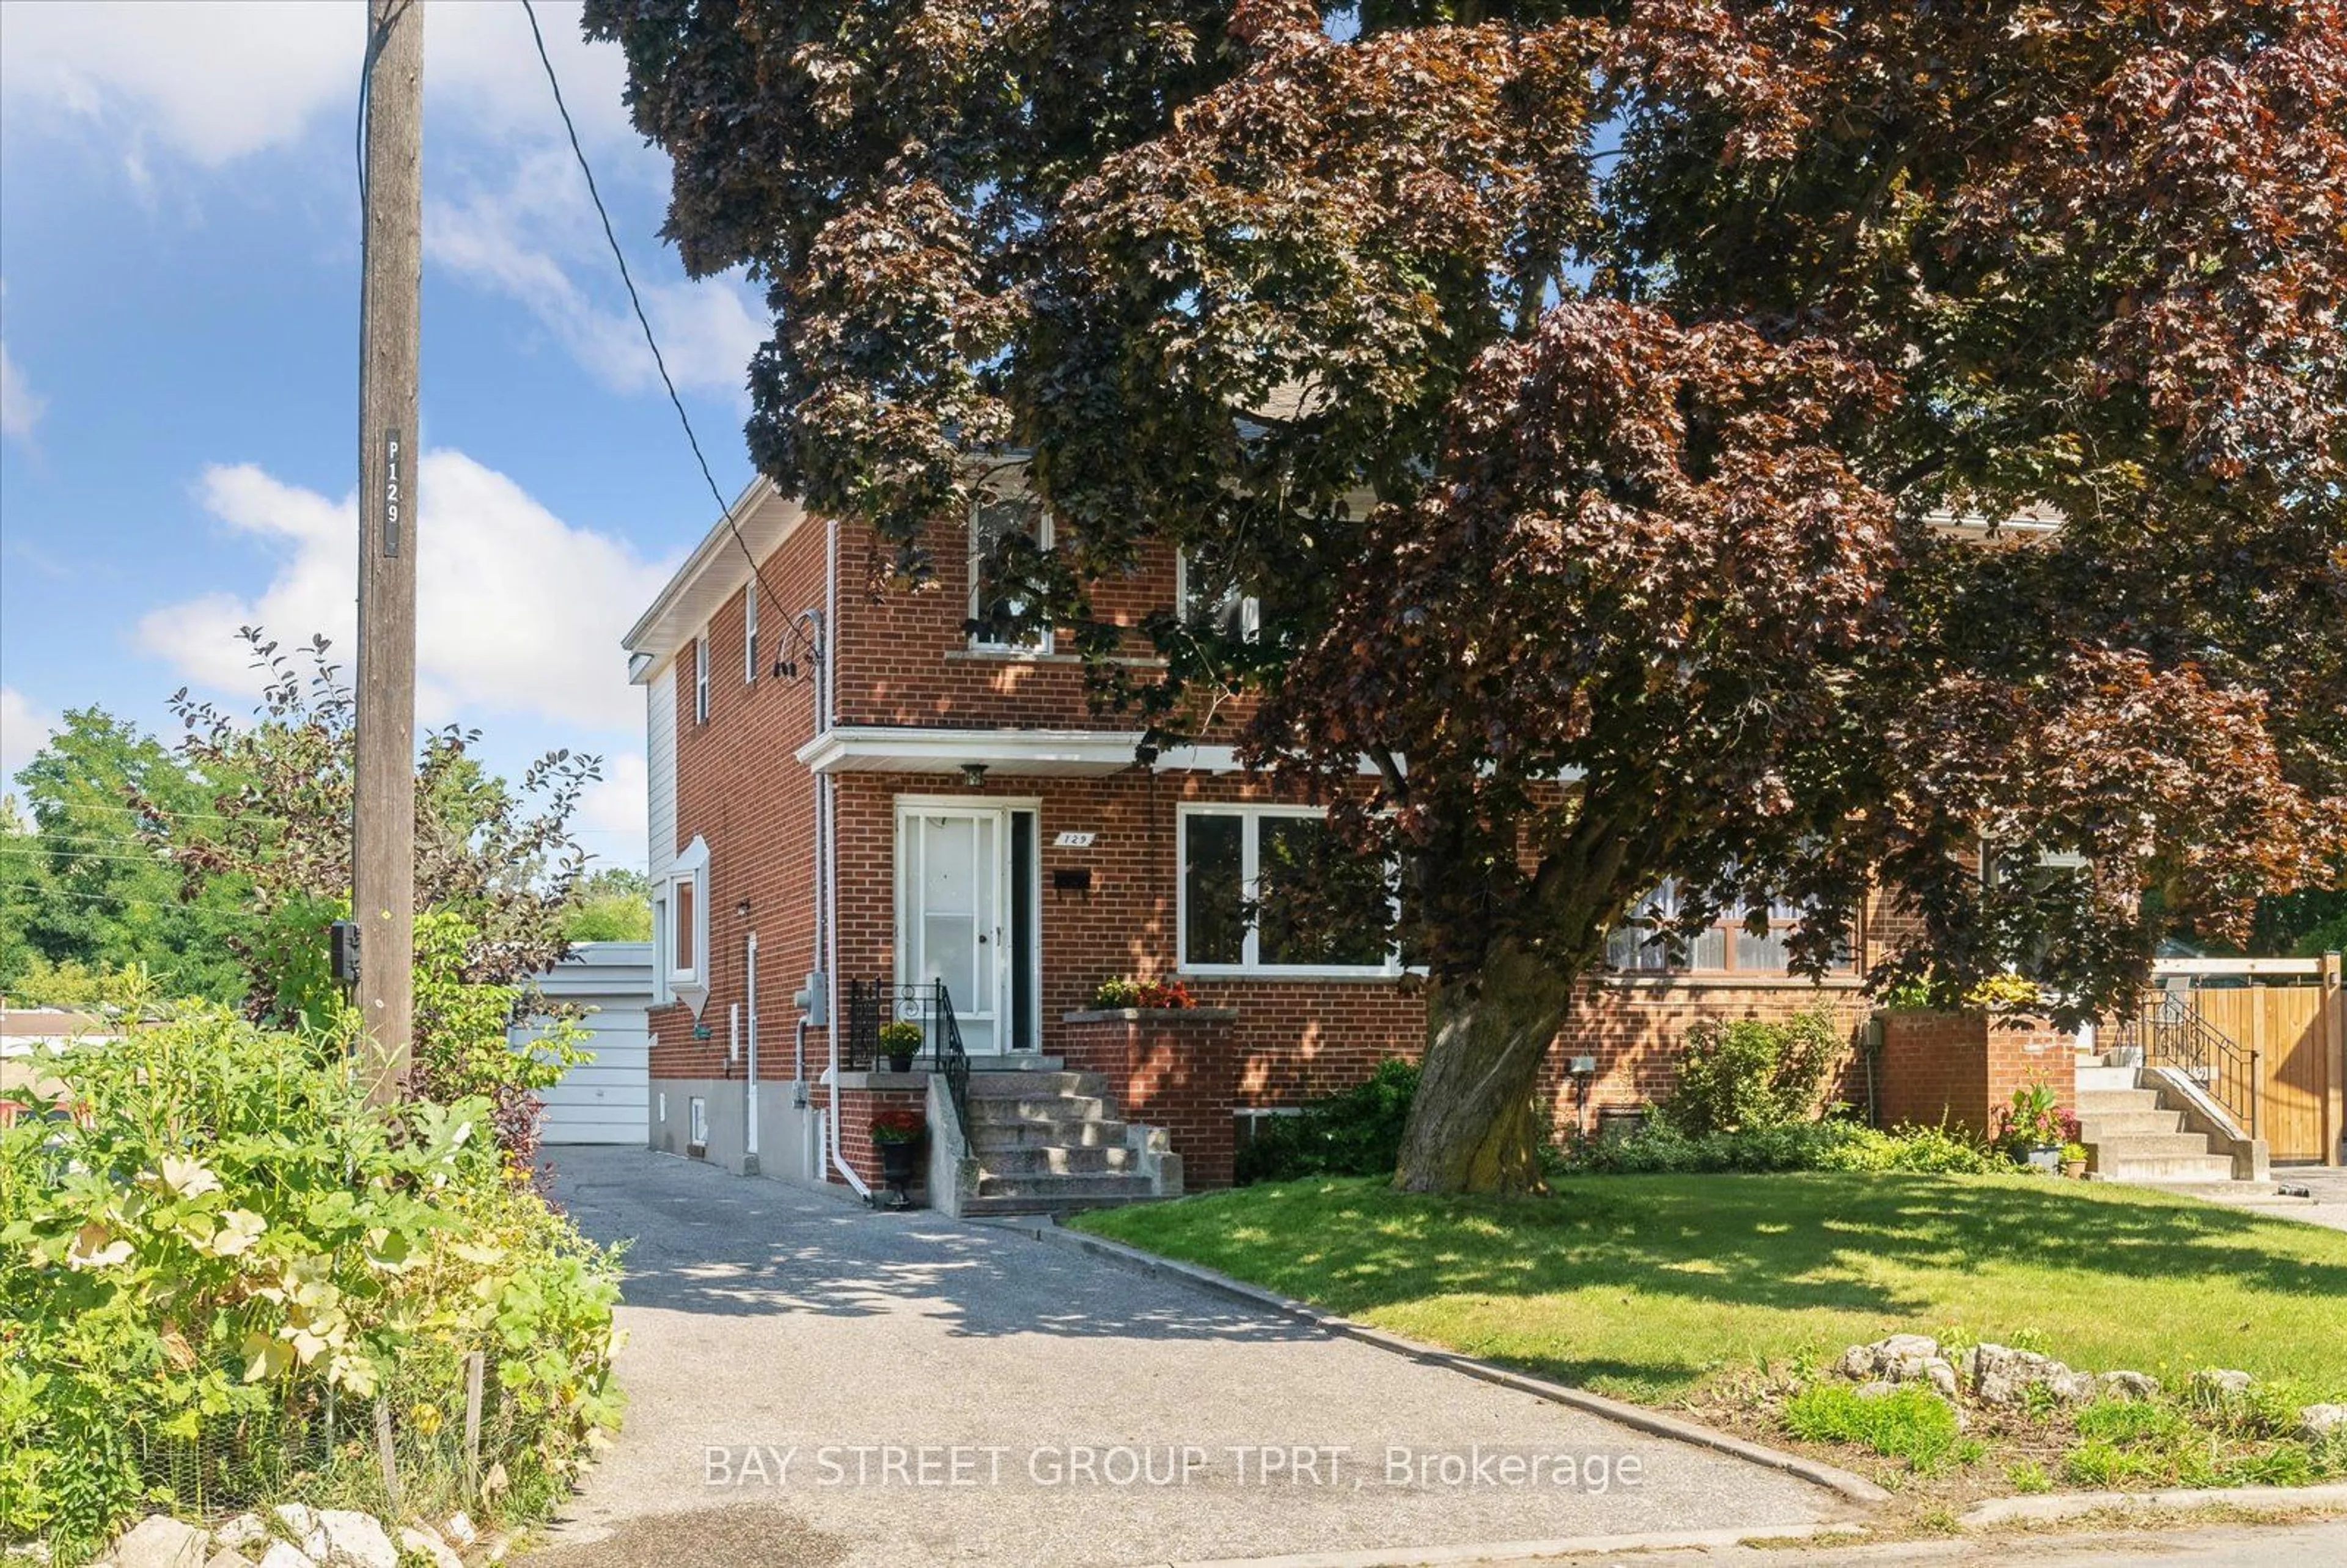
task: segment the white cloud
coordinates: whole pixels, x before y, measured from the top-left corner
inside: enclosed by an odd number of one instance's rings
[[[352,179],[350,146],[365,29],[364,8],[352,0],[292,5],[216,3],[0,5],[0,93],[12,111],[88,135],[118,159],[133,193],[149,200],[175,159],[208,169],[305,140],[333,149],[333,178]],[[429,263],[519,304],[600,384],[623,393],[653,392],[658,383],[561,126],[520,5],[483,3],[425,6],[426,246]],[[747,361],[770,331],[762,302],[736,279],[685,281],[650,229],[669,184],[669,160],[635,133],[624,110],[625,59],[619,47],[581,38],[577,4],[540,4],[539,21],[569,106],[639,277],[646,309],[679,386],[743,401]]]
[[[8,353],[5,340],[0,338],[0,435],[27,440],[46,407],[46,400],[33,394],[20,368]]]
[[[643,560],[621,539],[566,525],[506,477],[454,450],[425,453],[418,480],[418,717],[426,724],[500,715],[523,715],[589,731],[633,733],[641,724],[641,698],[627,682],[619,639],[667,578],[670,564]],[[138,641],[197,684],[242,694],[258,689],[235,630],[258,624],[289,646],[323,631],[348,662],[355,619],[355,503],[285,484],[251,465],[208,468],[199,488],[203,506],[231,530],[261,542],[279,560],[270,584],[253,598],[220,590],[159,608],[138,621]]]
[[[583,791],[573,829],[595,858],[593,865],[642,869],[646,864],[647,822],[647,764],[641,751],[615,751],[605,757],[604,778]]]
[[[10,791],[15,773],[33,760],[61,722],[57,714],[37,708],[33,702],[13,687],[0,686],[0,794]]]
[[[159,5],[149,0],[84,0],[80,3],[0,5],[0,87],[11,99],[63,122],[81,122],[121,139],[127,166],[135,171],[151,164],[156,146],[208,169],[297,141],[323,113],[353,117],[367,25],[360,0],[220,0]],[[425,6],[426,138],[450,125],[496,133],[551,125],[552,107],[520,5],[480,3]],[[538,7],[547,43],[583,137],[590,147],[633,142],[620,97],[626,66],[615,46],[589,45],[579,36],[579,5],[550,0]]]
[[[655,389],[658,371],[628,303],[584,183],[567,147],[545,147],[521,159],[504,186],[474,188],[460,199],[428,200],[424,220],[427,261],[523,305],[598,381],[619,392]],[[682,389],[722,392],[743,400],[748,359],[768,335],[769,323],[743,282],[730,276],[702,281],[638,282],[669,372]],[[591,292],[578,278],[597,280]]]

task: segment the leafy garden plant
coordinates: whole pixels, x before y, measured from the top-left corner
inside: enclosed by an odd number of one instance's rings
[[[1102,980],[1095,989],[1092,1004],[1097,1009],[1177,1009],[1195,1007],[1195,999],[1181,980],[1163,978],[1113,978]]]
[[[1781,1023],[1758,1020],[1703,1020],[1688,1029],[1678,1061],[1678,1082],[1664,1111],[1675,1125],[1689,1134],[1756,1130],[1808,1121],[1816,1115],[1823,1084],[1850,1049],[1827,1013],[1806,1010]]]
[[[374,1422],[387,1419],[409,1507],[466,1506],[528,1517],[547,1507],[618,1409],[612,1385],[614,1259],[585,1240],[515,1173],[495,1142],[488,1097],[371,1108],[335,1037],[266,1030],[219,1009],[198,1009],[114,1042],[78,1043],[37,1062],[39,1073],[65,1085],[70,1118],[23,1118],[0,1132],[0,1538],[40,1537],[69,1562],[100,1545],[131,1512],[157,1505],[187,1514],[285,1500],[383,1505]],[[468,1360],[483,1361],[486,1407],[477,1472],[502,1475],[505,1490],[486,1501],[466,1484],[461,1433]]]

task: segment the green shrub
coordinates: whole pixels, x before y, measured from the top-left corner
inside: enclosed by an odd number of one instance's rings
[[[1634,1130],[1583,1143],[1551,1155],[1552,1173],[1766,1173],[1807,1170],[1974,1174],[2010,1168],[1993,1151],[1945,1130],[1906,1128],[1886,1132],[1842,1119],[1787,1123],[1753,1130],[1688,1134],[1665,1116],[1652,1115]]]
[[[0,1537],[40,1536],[68,1563],[101,1545],[127,1516],[150,1506],[191,1515],[280,1500],[380,1507],[383,1483],[371,1440],[377,1405],[390,1412],[403,1491],[411,1508],[484,1507],[461,1477],[466,1362],[477,1351],[487,1362],[480,1467],[501,1466],[508,1486],[487,1511],[527,1518],[548,1507],[617,1407],[611,1387],[613,1259],[584,1240],[511,1170],[492,1138],[486,1099],[372,1110],[337,1040],[274,1032],[205,1009],[110,1043],[83,1043],[36,1062],[36,1071],[69,1085],[73,1120],[24,1119],[0,1132]]]
[[[1821,1089],[1830,1071],[1847,1050],[1829,1014],[1810,1010],[1778,1023],[1758,1020],[1701,1020],[1687,1030],[1677,1062],[1677,1086],[1663,1108],[1670,1122],[1689,1134],[1758,1130],[1808,1121],[1816,1114]]]
[[[1857,1444],[1886,1457],[1903,1459],[1918,1471],[1929,1471],[1952,1456],[1960,1437],[1954,1409],[1943,1399],[1919,1386],[1901,1387],[1877,1397],[1862,1397],[1853,1387],[1836,1383],[1816,1383],[1799,1391],[1787,1401],[1782,1417],[1788,1430],[1804,1440]]]
[[[1398,1163],[1402,1134],[1419,1081],[1419,1068],[1401,1060],[1387,1060],[1363,1082],[1307,1105],[1296,1115],[1262,1118],[1253,1140],[1237,1153],[1236,1181],[1241,1184],[1325,1175],[1390,1175]]]

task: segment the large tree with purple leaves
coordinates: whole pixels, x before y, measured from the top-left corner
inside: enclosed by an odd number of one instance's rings
[[[697,272],[743,265],[769,288],[776,330],[751,367],[753,453],[782,487],[892,540],[886,575],[917,590],[938,519],[961,518],[1010,471],[1054,513],[1053,548],[1004,559],[1160,743],[1211,725],[1234,691],[1257,695],[1240,741],[1255,763],[1321,791],[1353,844],[1401,867],[1401,938],[1426,969],[1430,1038],[1399,1179],[1421,1189],[1531,1184],[1540,1066],[1614,929],[1670,877],[1678,922],[1796,904],[1798,962],[1821,969],[1873,886],[1915,916],[1916,948],[1890,968],[1950,989],[2016,967],[2080,1013],[2137,984],[2166,921],[2235,926],[2259,894],[2339,878],[2347,811],[2347,5],[2113,0],[1800,5],[1727,0],[1498,3],[750,4],[750,0],[589,0],[587,28],[626,47],[636,122],[675,159],[670,234]],[[1262,625],[1177,612],[1150,623],[1163,669],[1135,678],[1087,589],[1171,540],[1205,588],[1254,596]],[[2025,540],[1952,521],[2056,518]]]

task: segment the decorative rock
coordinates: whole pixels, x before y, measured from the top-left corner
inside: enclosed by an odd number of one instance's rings
[[[1938,1342],[1926,1336],[1901,1333],[1870,1344],[1849,1347],[1836,1365],[1841,1375],[1860,1381],[1878,1379],[1891,1383],[1929,1382],[1941,1396],[1952,1399],[1958,1390],[1955,1370],[1942,1355]]]
[[[317,1516],[326,1544],[325,1553],[316,1554],[331,1568],[398,1568],[398,1551],[378,1520],[367,1513],[346,1510],[324,1510]]]
[[[2050,1357],[1986,1342],[1975,1347],[1967,1358],[1966,1369],[1976,1397],[1983,1403],[2008,1408],[2024,1403],[2031,1387],[2041,1387],[2062,1403],[2083,1403],[2093,1399],[2100,1390],[2099,1381],[2093,1374],[2077,1372]]]
[[[1887,1397],[1897,1392],[1899,1385],[1887,1380],[1877,1379],[1862,1384],[1854,1390],[1854,1397],[1864,1399],[1873,1399]]]
[[[240,1552],[232,1548],[221,1547],[206,1564],[204,1568],[255,1568],[250,1560]]]
[[[2251,1387],[2252,1379],[2248,1372],[2236,1369],[2207,1369],[2195,1374],[2192,1384],[2197,1391],[2221,1397],[2245,1395]]]
[[[2101,1374],[2096,1380],[2099,1391],[2103,1398],[2128,1401],[2141,1401],[2155,1398],[2160,1389],[2157,1380],[2150,1376],[2129,1370],[2116,1370]]]
[[[2299,1434],[2307,1442],[2318,1441],[2335,1432],[2347,1431],[2347,1404],[2326,1403],[2305,1406],[2299,1412]]]
[[[285,1541],[272,1541],[260,1561],[257,1568],[318,1568],[317,1561],[304,1551]]]
[[[477,1530],[464,1512],[458,1512],[449,1516],[441,1525],[439,1532],[444,1540],[460,1551],[471,1546],[478,1538]]]
[[[449,1547],[438,1533],[429,1528],[402,1527],[398,1540],[403,1557],[420,1556],[429,1559],[435,1568],[464,1568],[463,1559]]]
[[[216,1527],[212,1532],[215,1542],[226,1548],[240,1549],[259,1545],[270,1538],[269,1525],[257,1514],[248,1512],[234,1516]]]
[[[116,1542],[112,1555],[118,1568],[202,1568],[209,1541],[207,1532],[162,1514],[149,1515]]]
[[[279,1504],[273,1511],[285,1533],[297,1544],[303,1556],[314,1563],[324,1558],[327,1552],[326,1537],[315,1513],[308,1506],[299,1503]],[[263,1568],[267,1568],[267,1561],[264,1556]]]

